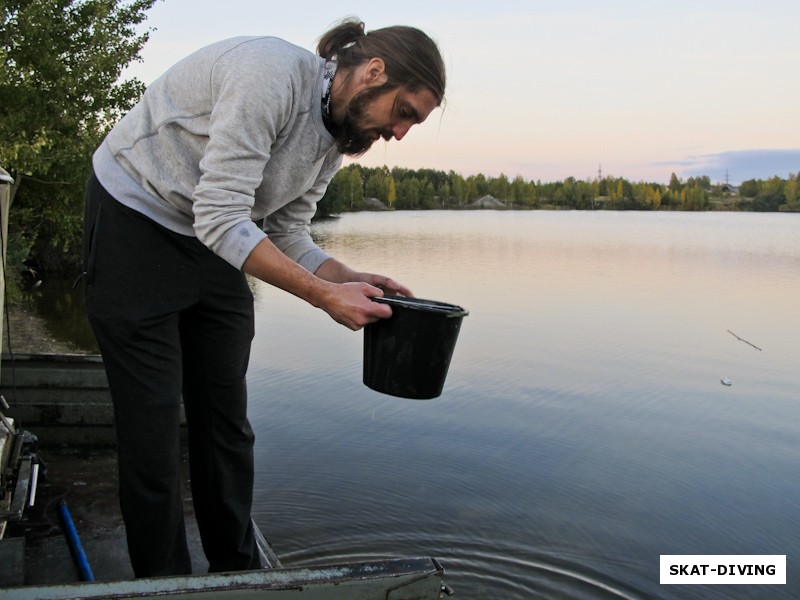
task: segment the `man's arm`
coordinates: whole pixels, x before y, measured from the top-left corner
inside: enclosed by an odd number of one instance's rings
[[[243,271],[269,284],[288,292],[325,311],[336,321],[353,330],[357,330],[369,323],[391,316],[390,306],[370,301],[372,297],[383,296],[383,291],[372,282],[386,285],[386,289],[395,292],[409,291],[388,278],[377,275],[358,273],[333,259],[328,259],[312,274],[283,254],[268,238],[263,238],[244,262]]]

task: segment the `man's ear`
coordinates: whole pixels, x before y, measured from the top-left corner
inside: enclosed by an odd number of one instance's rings
[[[388,80],[388,76],[386,73],[384,61],[380,58],[374,57],[367,62],[363,75],[363,81],[367,86],[378,85],[383,85]]]

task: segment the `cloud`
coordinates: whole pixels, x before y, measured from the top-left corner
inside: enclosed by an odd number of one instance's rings
[[[734,184],[739,184],[743,181],[751,179],[767,179],[774,176],[785,178],[792,174],[800,172],[800,149],[754,149],[752,150],[728,151],[712,154],[685,157],[670,163],[678,167],[682,167],[677,174],[683,178],[694,177],[706,175],[714,182],[728,181]]]

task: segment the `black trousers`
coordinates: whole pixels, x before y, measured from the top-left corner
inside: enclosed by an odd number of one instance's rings
[[[260,561],[251,520],[254,436],[246,415],[246,374],[254,328],[253,299],[244,274],[211,252],[195,238],[176,234],[114,200],[92,175],[87,187],[84,240],[87,314],[102,353],[114,405],[118,448],[120,500],[132,565],[137,577],[191,573],[191,565],[185,533],[180,469],[181,451],[179,432],[180,405],[183,398],[188,430],[190,477],[196,519],[211,572],[260,568]]]

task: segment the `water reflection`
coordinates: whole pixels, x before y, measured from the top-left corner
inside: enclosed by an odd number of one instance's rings
[[[26,310],[46,321],[47,328],[55,340],[66,342],[76,347],[76,351],[84,353],[98,353],[97,344],[86,317],[82,281],[75,285],[76,274],[47,274],[37,288],[21,292],[21,301]],[[16,332],[11,330],[13,351]]]

